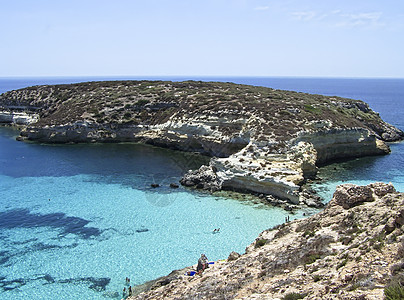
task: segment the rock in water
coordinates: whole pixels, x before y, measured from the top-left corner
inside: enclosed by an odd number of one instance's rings
[[[205,165],[194,171],[191,170],[186,173],[180,181],[181,184],[188,187],[195,187],[206,190],[212,191],[217,191],[221,189],[221,184],[213,168]]]

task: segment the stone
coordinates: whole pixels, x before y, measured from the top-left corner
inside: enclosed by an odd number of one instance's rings
[[[216,191],[221,189],[221,184],[215,173],[213,168],[209,166],[203,165],[199,169],[194,171],[190,170],[181,178],[180,183],[185,186],[189,187],[194,186],[201,189],[212,191]]]
[[[179,188],[179,185],[175,183],[170,183],[170,187],[173,188]]]
[[[374,192],[377,196],[381,197],[387,194],[393,193],[397,192],[392,184],[387,184],[379,182],[377,182],[375,183],[369,184],[369,186]]]
[[[368,186],[359,186],[352,184],[345,184],[337,187],[336,191],[334,192],[333,199],[335,203],[342,206],[343,208],[348,209],[366,202],[374,201],[372,189]]]
[[[396,217],[394,221],[396,225],[397,226],[399,227],[404,225],[404,209],[402,209]]]
[[[238,259],[241,255],[238,253],[234,251],[232,251],[229,255],[227,259],[227,261],[233,261]]]

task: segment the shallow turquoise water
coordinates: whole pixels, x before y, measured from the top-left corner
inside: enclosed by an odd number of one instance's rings
[[[60,299],[104,299],[108,297],[118,298],[124,285],[123,279],[128,276],[133,284],[139,284],[196,262],[202,252],[211,260],[224,259],[232,250],[242,252],[261,231],[283,222],[287,213],[280,209],[189,191],[182,188],[171,190],[166,186],[179,178],[181,166],[173,167],[173,162],[178,162],[178,155],[170,151],[139,145],[74,145],[54,146],[20,143],[12,139],[13,132],[4,128],[0,128],[0,162],[2,166],[0,178],[0,265],[0,299],[48,299],[56,296]],[[149,188],[151,181],[166,185],[156,190]],[[221,228],[220,233],[212,234],[214,228]],[[302,217],[302,211],[291,218]]]
[[[350,183],[361,185],[366,185],[373,182],[379,182],[392,183],[397,191],[404,192],[404,154],[404,142],[390,144],[391,152],[389,155],[383,156],[367,157],[331,164],[323,167],[319,169],[318,177],[323,180],[312,185],[318,192],[321,197],[327,202],[331,199],[336,187],[341,184]]]

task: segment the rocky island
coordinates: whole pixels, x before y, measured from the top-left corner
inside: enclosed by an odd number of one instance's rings
[[[402,131],[386,123],[363,101],[317,95],[230,83],[213,82],[125,81],[109,81],[72,84],[36,86],[7,92],[0,96],[0,123],[23,125],[19,139],[49,143],[132,142],[140,142],[168,148],[194,152],[211,156],[210,164],[188,172],[180,182],[184,185],[213,191],[225,189],[269,195],[296,204],[305,203],[313,206],[317,205],[302,187],[306,180],[315,176],[318,166],[334,160],[389,153],[389,148],[385,142],[402,140],[404,136]]]

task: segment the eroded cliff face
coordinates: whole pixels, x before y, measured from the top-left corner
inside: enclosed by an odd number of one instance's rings
[[[187,276],[186,273],[195,269],[196,265],[174,272],[147,285],[149,290],[129,299],[283,299],[287,295],[293,293],[306,299],[383,299],[384,288],[391,285],[404,283],[404,228],[404,194],[396,192],[392,184],[374,183],[366,186],[347,184],[338,187],[332,199],[323,211],[306,219],[292,221],[262,232],[243,254],[232,253],[227,260],[216,262],[207,269],[201,275]]]
[[[37,114],[33,113],[18,112],[8,111],[0,111],[0,124],[21,125],[29,125],[29,124],[37,122],[39,120],[39,116]]]
[[[404,132],[386,123],[362,101],[301,93],[227,83],[206,82],[117,81],[113,82],[93,82],[69,85],[41,86],[13,91],[0,95],[0,108],[10,115],[23,111],[35,113],[36,117],[29,120],[19,139],[53,143],[122,142],[140,142],[213,156],[209,167],[186,174],[182,180],[183,184],[211,190],[230,189],[272,195],[297,204],[303,202],[301,187],[305,180],[316,175],[317,165],[337,159],[389,153],[389,147],[384,143],[404,139]]]
[[[201,182],[207,181],[200,169],[197,173],[201,175],[196,177],[194,172],[187,173],[182,180],[183,185],[192,186],[195,181],[201,188],[217,190],[222,188],[240,191],[247,191],[262,194],[268,194],[281,199],[285,199],[295,204],[307,204],[307,198],[301,187],[305,180],[314,177],[317,172],[317,165],[326,163],[334,160],[373,155],[389,154],[389,147],[368,130],[363,128],[353,128],[351,129],[329,129],[312,132],[301,132],[298,137],[290,140],[285,148],[276,153],[271,152],[270,144],[252,141],[244,148],[238,152],[226,158],[213,158],[210,163],[211,169],[215,171],[215,177],[210,176],[211,181],[205,187]],[[194,176],[192,180],[188,180],[190,176]]]

